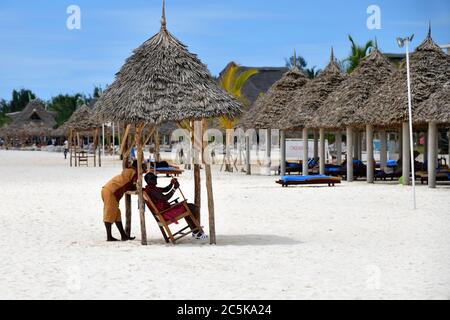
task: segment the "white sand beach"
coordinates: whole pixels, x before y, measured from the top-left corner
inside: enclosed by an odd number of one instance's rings
[[[149,246],[141,247],[137,206],[134,198],[133,234],[139,238],[134,242],[106,243],[102,215],[101,187],[122,168],[120,161],[106,160],[103,168],[70,168],[62,155],[57,153],[0,151],[0,217],[2,233],[0,240],[0,299],[269,299],[450,299],[450,185],[431,190],[424,186],[417,186],[418,210],[411,211],[411,189],[392,183],[369,185],[365,182],[345,183],[334,188],[322,187],[296,187],[284,189],[274,183],[276,177],[221,173],[215,168],[214,177],[218,246],[188,239],[175,246],[165,244],[152,217],[147,216]],[[180,180],[184,192],[192,200],[193,180],[188,172]],[[207,213],[204,208],[201,222],[207,227]]]

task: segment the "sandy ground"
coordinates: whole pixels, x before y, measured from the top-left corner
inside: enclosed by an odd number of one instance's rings
[[[275,178],[215,172],[214,179],[218,237],[218,246],[188,239],[177,246],[165,245],[153,219],[147,219],[150,246],[144,247],[137,242],[106,244],[102,217],[101,186],[112,176],[120,172],[120,162],[108,160],[103,168],[69,168],[61,154],[34,152],[14,152],[0,151],[0,216],[2,235],[0,239],[0,299],[108,299],[112,298],[133,299],[396,299],[450,299],[450,185],[433,190],[420,186],[418,190],[418,211],[410,211],[411,201],[410,188],[387,183],[371,185],[361,182],[330,188],[303,187],[284,189],[274,184]],[[189,173],[180,180],[186,195],[192,198],[193,181]],[[134,207],[133,233],[139,237],[138,214]],[[207,215],[204,211],[202,223],[207,224]]]

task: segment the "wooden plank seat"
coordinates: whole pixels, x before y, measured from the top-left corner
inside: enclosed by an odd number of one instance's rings
[[[77,154],[78,160],[78,165],[80,166],[82,165],[89,166],[88,157],[88,156],[87,152],[83,151],[81,151]]]
[[[341,179],[337,177],[333,177],[321,175],[311,176],[288,176],[282,177],[275,183],[282,185],[282,187],[287,187],[293,185],[320,185],[324,184],[331,187],[337,184],[341,184]]]
[[[187,200],[185,199],[181,202],[173,204],[169,209],[161,211],[157,209],[155,205],[148,194],[145,191],[143,194],[145,203],[150,210],[157,223],[165,241],[168,243],[176,244],[176,242],[185,237],[195,232],[204,232],[198,221],[190,209]],[[186,218],[188,217],[192,220],[196,227],[194,230],[191,230],[189,226],[187,226],[178,231],[174,232],[169,227],[176,224],[181,220]],[[175,209],[179,213],[174,217],[167,218],[167,214]]]

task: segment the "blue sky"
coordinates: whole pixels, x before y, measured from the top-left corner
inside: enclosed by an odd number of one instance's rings
[[[398,0],[394,1],[370,0],[345,0],[338,1],[308,0],[166,0],[168,29],[183,42],[207,64],[212,74],[217,75],[227,63],[233,60],[240,64],[250,66],[283,66],[285,58],[292,54],[294,49],[306,59],[310,66],[324,67],[329,58],[330,47],[334,46],[337,58],[344,58],[349,52],[348,34],[352,35],[359,44],[377,37],[381,49],[386,52],[401,52],[394,40],[398,36],[416,35],[415,45],[419,44],[426,35],[429,19],[433,26],[433,37],[439,44],[450,43],[450,0]],[[91,92],[95,85],[105,85],[112,82],[115,74],[132,51],[159,30],[161,7],[161,0],[129,0],[125,1],[101,0],[57,0],[0,0],[0,98],[9,99],[13,88],[30,88],[45,100],[59,93]],[[81,8],[81,30],[67,30],[67,7],[74,4]],[[365,24],[369,15],[366,11],[370,5],[378,5],[381,10],[381,30],[369,30]]]

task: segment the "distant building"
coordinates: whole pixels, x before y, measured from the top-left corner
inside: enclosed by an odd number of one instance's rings
[[[440,47],[448,53],[446,54],[450,54],[450,44],[444,44],[446,45],[441,45]]]
[[[280,79],[281,79],[282,75],[288,71],[288,68],[284,67],[255,67],[239,66],[239,74],[246,71],[250,69],[254,69],[258,70],[258,73],[249,78],[242,89],[242,93],[249,103],[253,104],[261,93],[266,93],[273,84]],[[233,64],[236,65],[234,62],[230,62],[220,74],[219,79],[222,77]]]

